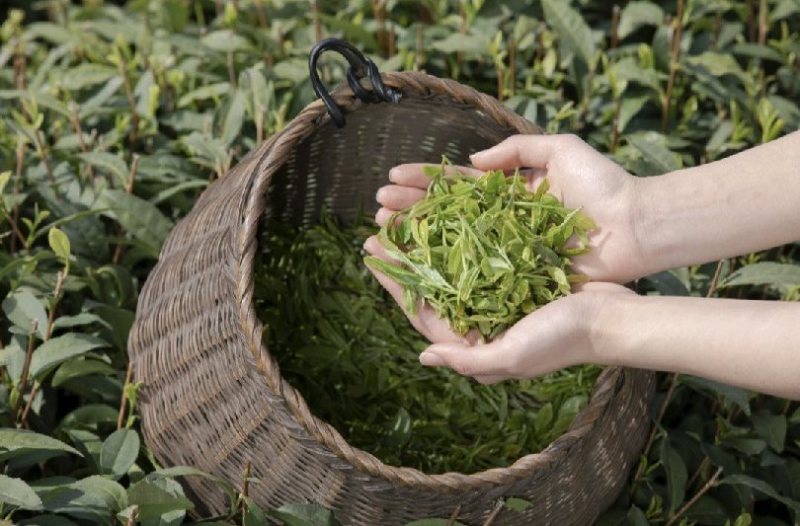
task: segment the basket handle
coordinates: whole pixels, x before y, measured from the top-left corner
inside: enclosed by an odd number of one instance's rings
[[[389,102],[398,102],[401,97],[400,92],[392,88],[385,86],[375,63],[365,56],[353,45],[341,39],[335,38],[330,38],[319,41],[311,50],[308,62],[312,87],[319,98],[323,101],[332,120],[338,128],[344,126],[345,120],[343,111],[335,102],[321,80],[317,71],[317,62],[321,54],[329,50],[335,51],[344,56],[350,66],[347,72],[346,76],[349,87],[360,100],[366,103]],[[368,77],[372,85],[372,91],[367,91],[361,86],[360,80]]]

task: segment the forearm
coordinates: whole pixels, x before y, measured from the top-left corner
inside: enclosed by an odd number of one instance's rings
[[[650,273],[672,268],[717,260],[773,247],[800,239],[800,131],[719,161],[637,181],[638,210],[634,222],[647,269]]]
[[[600,363],[697,375],[735,386],[794,399],[800,399],[800,303],[766,301],[620,295],[608,301],[592,324],[591,337],[594,360]]]

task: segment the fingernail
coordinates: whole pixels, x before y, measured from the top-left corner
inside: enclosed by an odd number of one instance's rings
[[[389,169],[388,177],[390,181],[394,181],[396,176],[397,176],[399,171],[396,167]]]
[[[485,156],[488,152],[495,148],[493,147],[495,146],[488,148],[474,153],[469,156],[471,160]]]
[[[420,363],[426,366],[431,366],[435,367],[444,366],[445,364],[444,360],[438,355],[431,352],[422,352],[419,357]]]

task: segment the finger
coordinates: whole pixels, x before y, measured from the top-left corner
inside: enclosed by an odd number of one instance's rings
[[[426,191],[422,189],[410,186],[402,186],[397,184],[381,187],[377,192],[376,199],[383,207],[395,210],[402,210],[408,208],[425,197]]]
[[[381,227],[387,224],[392,217],[393,216],[398,213],[398,210],[388,209],[390,208],[381,207],[376,213],[375,218],[375,222]],[[404,217],[400,215],[395,216],[395,223],[401,222]]]
[[[534,193],[545,180],[548,171],[544,168],[535,167],[537,168],[526,168],[518,170],[520,174],[525,180],[525,186],[528,191]]]
[[[415,316],[409,313],[404,307],[403,287],[398,283],[379,271],[369,266],[367,267],[376,279],[389,294],[402,310],[414,328],[421,334],[429,340],[432,340],[434,336],[429,328],[421,320],[419,316]],[[396,263],[396,261],[388,255],[378,240],[376,236],[371,236],[364,244],[364,249],[372,255],[388,263]],[[419,312],[423,306],[418,304],[417,308]]]
[[[479,383],[485,385],[490,385],[502,382],[508,378],[504,376],[475,376],[474,379]]]
[[[464,376],[506,376],[507,369],[503,360],[503,342],[492,342],[488,344],[470,347],[462,344],[454,344],[450,343],[433,345],[427,348],[419,357],[420,361],[423,365],[438,367],[443,366],[449,367]]]
[[[495,146],[483,151],[474,154],[469,158],[475,167],[482,170],[491,170],[495,169],[510,170],[521,167],[546,168],[558,149],[571,142],[581,141],[577,137],[569,135],[513,135]]]
[[[427,189],[431,181],[430,177],[424,173],[424,167],[438,167],[442,165],[427,163],[410,163],[396,166],[389,171],[389,180],[396,184],[406,186],[414,187],[422,189]],[[465,175],[478,176],[484,172],[469,167],[459,166],[445,166],[445,175],[452,175],[456,173],[461,173]]]
[[[373,235],[366,240],[363,247],[367,253],[389,263],[396,264],[399,262],[387,253],[377,236]]]

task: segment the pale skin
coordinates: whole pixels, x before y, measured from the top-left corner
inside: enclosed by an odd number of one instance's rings
[[[800,131],[782,138],[719,161],[650,178],[636,178],[573,135],[516,136],[471,157],[474,173],[494,169],[524,169],[532,189],[546,176],[553,192],[569,207],[581,207],[599,226],[590,238],[591,252],[573,261],[575,269],[592,279],[574,293],[534,311],[492,342],[484,344],[457,335],[424,304],[410,320],[419,331],[433,343],[419,356],[422,365],[449,367],[482,383],[534,377],[573,365],[593,363],[686,373],[760,392],[800,400],[800,303],[637,295],[620,284],[674,267],[704,263],[757,251],[800,240]],[[376,197],[381,206],[375,219],[380,224],[423,197],[429,180],[418,163],[394,167],[389,176],[391,184],[380,189]],[[402,287],[378,272],[373,273],[395,299],[402,300]],[[389,260],[374,236],[365,243],[366,251]]]

